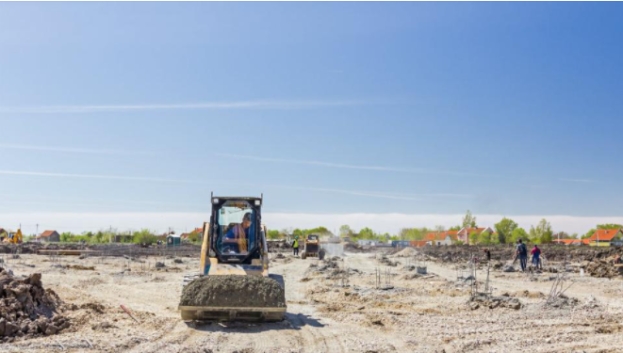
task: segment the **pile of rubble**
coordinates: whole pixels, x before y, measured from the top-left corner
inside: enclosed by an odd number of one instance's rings
[[[601,278],[612,278],[623,275],[623,264],[614,264],[612,259],[604,260],[598,259],[593,261],[583,264],[585,271],[591,276]]]
[[[481,293],[477,293],[479,294],[472,296],[468,302],[468,306],[469,306],[471,310],[476,310],[480,308],[486,308],[490,309],[501,308],[507,308],[515,310],[521,309],[522,305],[519,299],[507,295],[497,296],[493,296]]]
[[[578,299],[569,297],[563,294],[558,295],[552,298],[548,298],[545,303],[545,305],[552,308],[556,308],[560,309],[565,308],[572,308],[578,306],[580,303]]]
[[[389,259],[387,256],[384,255],[379,258],[378,259],[379,263],[380,263],[386,266],[396,267],[398,264],[398,262],[395,262]]]
[[[36,273],[24,278],[17,278],[10,272],[0,267],[0,341],[9,342],[18,337],[30,338],[45,335],[54,335],[70,326],[70,322],[56,311],[62,303],[59,297],[52,290],[43,288],[41,281],[41,274]]]

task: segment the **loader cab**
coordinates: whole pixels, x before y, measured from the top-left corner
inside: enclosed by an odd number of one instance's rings
[[[217,257],[223,263],[251,264],[251,260],[260,258],[264,237],[261,220],[261,211],[262,199],[251,197],[212,197],[212,209],[209,234],[209,247],[210,257]]]

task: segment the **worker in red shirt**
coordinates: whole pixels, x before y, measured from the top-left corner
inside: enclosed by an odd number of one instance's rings
[[[532,262],[535,267],[539,269],[542,269],[541,260],[540,262],[540,257],[541,251],[535,243],[534,247],[531,252],[532,258]]]

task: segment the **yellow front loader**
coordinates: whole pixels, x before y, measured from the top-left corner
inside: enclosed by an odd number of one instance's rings
[[[210,222],[204,222],[199,273],[184,277],[184,286],[179,308],[183,320],[220,321],[282,321],[286,311],[285,289],[282,277],[268,273],[269,262],[266,238],[267,231],[261,221],[261,209],[263,198],[249,197],[211,197],[212,210]]]
[[[21,244],[23,241],[23,236],[20,228],[14,233],[10,233],[12,232],[7,233],[7,237],[3,240],[4,243]]]

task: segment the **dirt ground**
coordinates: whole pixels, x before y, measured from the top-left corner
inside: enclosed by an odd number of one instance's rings
[[[288,254],[271,261],[271,272],[284,275],[288,310],[285,322],[265,324],[229,323],[183,323],[177,310],[185,274],[194,274],[198,268],[199,259],[189,257],[163,258],[149,257],[138,262],[119,257],[90,257],[82,260],[75,256],[54,257],[22,253],[20,260],[4,258],[4,264],[18,276],[41,272],[43,287],[53,289],[65,303],[63,314],[72,325],[57,335],[18,340],[0,345],[0,352],[223,352],[231,353],[326,352],[622,352],[623,282],[619,279],[596,278],[576,272],[565,273],[566,299],[560,299],[554,306],[545,303],[558,274],[490,271],[492,296],[510,299],[521,307],[493,302],[469,302],[472,287],[467,264],[427,259],[416,251],[406,253],[385,256],[369,253],[347,253],[343,258],[319,260],[294,258]],[[476,274],[479,291],[484,291],[487,267],[481,265]],[[426,267],[427,275],[417,274],[416,266]],[[120,308],[121,304],[129,309],[136,321]],[[164,262],[164,267],[156,268],[156,262]]]

